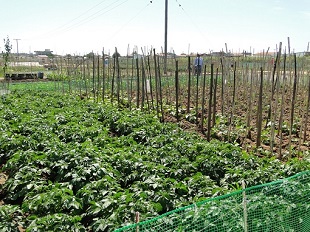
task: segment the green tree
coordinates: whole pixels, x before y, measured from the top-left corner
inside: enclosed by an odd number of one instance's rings
[[[3,60],[4,60],[3,66],[3,70],[4,76],[5,78],[7,68],[8,66],[9,59],[12,48],[12,45],[11,45],[9,37],[7,36],[6,40],[5,38],[4,41],[4,50],[6,51],[2,51]]]

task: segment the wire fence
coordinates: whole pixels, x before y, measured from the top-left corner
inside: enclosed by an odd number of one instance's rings
[[[229,231],[240,232],[264,232],[269,231],[302,232],[306,232],[310,231],[310,171],[306,171],[295,175],[289,178],[261,185],[248,188],[225,195],[193,204],[189,206],[177,209],[152,219],[134,224],[115,230],[115,232],[159,232],[164,231],[168,232],[183,231],[200,232],[198,231],[219,232]]]

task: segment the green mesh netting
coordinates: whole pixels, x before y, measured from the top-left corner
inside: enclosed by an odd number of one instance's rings
[[[186,207],[180,208],[157,217],[150,220],[131,225],[115,230],[115,232],[125,232],[129,231],[140,232],[146,231],[155,232],[190,231],[227,232],[231,231],[236,232],[264,232],[268,231],[279,232],[310,232],[310,171],[300,173],[289,178],[265,184],[244,189],[233,193],[203,201]]]

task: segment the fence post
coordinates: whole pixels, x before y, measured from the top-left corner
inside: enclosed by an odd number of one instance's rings
[[[243,206],[244,222],[244,231],[247,232],[248,232],[247,214],[246,196],[245,186],[245,182],[246,181],[242,180],[243,197]]]
[[[140,219],[140,215],[139,212],[136,212],[135,215],[135,223],[139,223]],[[136,231],[137,232],[139,232],[139,227],[137,224]]]

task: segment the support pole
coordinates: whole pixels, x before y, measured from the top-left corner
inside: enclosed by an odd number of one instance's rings
[[[16,41],[17,47],[17,56],[19,62],[19,54],[18,41],[22,39],[12,39]]]
[[[244,232],[248,232],[248,224],[247,220],[248,222],[247,211],[247,203],[245,187],[245,182],[246,181],[242,180],[243,197],[243,208],[244,224]]]
[[[164,56],[164,74],[168,73],[167,72],[167,41],[168,25],[168,0],[165,0],[165,36],[164,53],[165,53]]]

